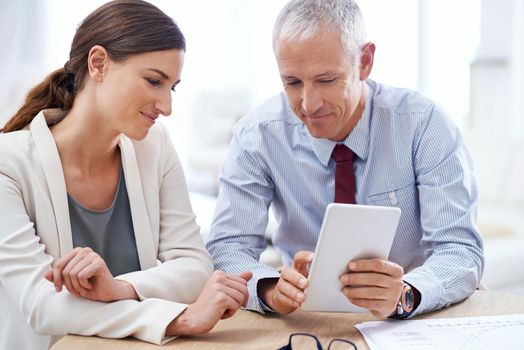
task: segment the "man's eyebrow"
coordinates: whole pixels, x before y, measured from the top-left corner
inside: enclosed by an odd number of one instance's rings
[[[334,71],[326,71],[322,73],[315,75],[315,78],[319,78],[322,77],[335,75],[340,74],[338,73],[340,72],[332,70]]]
[[[332,76],[340,74],[340,72],[333,70],[329,70],[315,75],[314,78],[320,78],[328,76]],[[284,80],[297,79],[294,75],[281,75],[281,79]]]
[[[167,80],[169,80],[169,76],[167,74],[160,70],[155,68],[148,68],[146,69],[157,73],[164,79]]]

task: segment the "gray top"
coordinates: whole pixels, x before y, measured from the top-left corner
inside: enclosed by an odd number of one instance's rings
[[[112,274],[116,276],[126,273],[141,270],[140,266],[135,239],[129,202],[123,170],[121,170],[119,183],[114,200],[110,208],[103,210],[93,210],[86,208],[76,201],[72,196],[68,194],[68,199],[73,242],[73,247],[89,247],[99,254],[103,258]]]

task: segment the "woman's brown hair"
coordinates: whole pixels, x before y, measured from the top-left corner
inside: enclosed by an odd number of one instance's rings
[[[147,52],[174,49],[185,50],[185,39],[176,23],[162,11],[153,5],[141,0],[115,0],[107,3],[97,9],[84,19],[77,30],[72,43],[69,58],[64,67],[53,72],[42,82],[36,86],[28,93],[22,106],[0,131],[5,133],[20,130],[27,126],[40,111],[49,108],[60,108],[66,112],[71,109],[77,92],[83,88],[87,72],[87,60],[90,49],[97,44],[104,47],[113,61],[122,61],[134,55]]]

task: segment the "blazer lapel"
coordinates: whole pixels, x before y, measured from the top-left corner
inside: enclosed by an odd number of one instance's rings
[[[122,134],[119,144],[121,152],[122,162],[129,200],[136,243],[141,267],[143,270],[153,267],[157,265],[156,254],[148,211],[146,206],[139,169],[134,148],[132,142]]]
[[[73,249],[72,237],[66,187],[61,162],[55,142],[47,124],[43,110],[33,120],[30,125],[31,134],[35,143],[35,147],[40,159],[47,183],[52,204],[58,235],[60,254],[62,256]]]

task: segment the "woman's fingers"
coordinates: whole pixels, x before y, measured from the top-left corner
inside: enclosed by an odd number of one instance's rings
[[[243,279],[233,278],[229,278],[225,280],[224,284],[228,287],[233,289],[237,291],[242,294],[241,304],[243,305],[247,302],[248,298],[248,293],[247,282]],[[233,276],[231,277],[235,277],[237,276]]]
[[[55,290],[60,293],[63,283],[62,274],[63,270],[67,265],[83,248],[75,248],[57,261],[53,268],[53,282],[55,286]]]
[[[83,257],[83,259],[77,262],[75,266],[71,269],[68,275],[74,288],[80,293],[85,292],[92,288],[88,280],[89,277],[92,277],[92,275],[86,274],[84,271],[90,267],[93,263],[93,257],[89,255]]]
[[[46,272],[45,271],[44,278],[46,279],[50,282],[53,282],[53,271],[52,269],[50,270]]]
[[[82,248],[67,264],[62,271],[62,276],[63,282],[68,290],[68,291],[76,295],[81,295],[82,289],[78,280],[77,273],[83,268],[89,264],[89,256],[92,250],[88,248]]]
[[[93,287],[89,280],[95,273],[100,258],[98,254],[88,247],[83,248],[76,248],[58,260],[54,266],[52,271],[47,272],[44,277],[54,283],[57,292],[61,291],[63,285],[65,285],[69,292],[78,296],[86,293]]]

